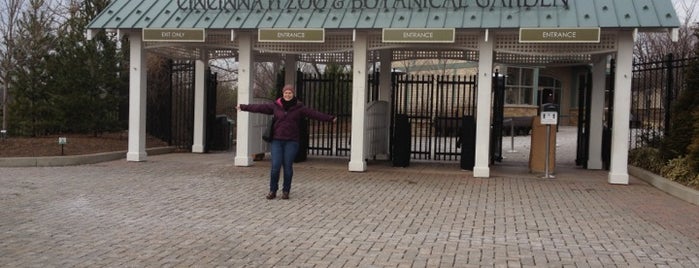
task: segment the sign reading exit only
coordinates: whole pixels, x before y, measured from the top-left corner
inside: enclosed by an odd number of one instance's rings
[[[206,35],[204,29],[181,29],[159,28],[153,28],[149,29],[143,29],[142,34],[142,38],[144,42],[204,42]]]

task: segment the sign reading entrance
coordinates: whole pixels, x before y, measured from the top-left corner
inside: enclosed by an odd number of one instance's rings
[[[382,32],[382,42],[387,43],[453,43],[455,40],[455,28],[385,28]]]
[[[519,43],[600,43],[600,28],[520,28],[519,39]]]
[[[325,34],[324,29],[320,28],[299,28],[277,29],[266,28],[264,29],[258,29],[258,42],[293,42],[316,43],[321,43],[325,41]]]
[[[173,29],[163,28],[157,29],[142,29],[142,37],[144,42],[205,42],[205,29]]]

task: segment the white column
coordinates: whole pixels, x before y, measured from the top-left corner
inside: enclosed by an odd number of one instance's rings
[[[489,167],[490,133],[491,109],[492,111],[491,102],[493,59],[494,54],[493,49],[493,42],[492,38],[486,41],[486,36],[482,35],[479,41],[478,85],[477,94],[476,125],[476,146],[475,165],[473,169],[473,176],[488,178],[490,173]]]
[[[238,86],[238,104],[248,104],[252,103],[253,59],[253,50],[252,52],[253,42],[252,37],[250,32],[240,32],[238,37],[239,47],[238,53],[239,57]],[[246,112],[238,112],[236,120],[237,130],[236,155],[234,162],[235,166],[252,166],[253,162],[253,158],[250,152],[251,142],[249,135],[249,129],[251,128],[250,113]]]
[[[297,59],[297,55],[291,54],[287,54],[285,57],[285,62],[284,60],[285,66],[284,65],[285,71],[285,84],[290,84],[295,86],[296,84]]]
[[[200,59],[196,60],[195,65],[195,80],[194,103],[194,124],[192,152],[195,153],[202,153],[205,151],[206,123],[206,78],[205,80],[206,73],[206,69],[208,58],[206,54],[208,53],[204,48],[201,51]]]
[[[364,127],[365,117],[367,81],[367,54],[368,40],[366,32],[356,31],[353,49],[353,69],[352,110],[351,143],[351,153],[349,165],[349,171],[364,172],[368,168],[365,160],[364,143],[364,137],[365,131]]]
[[[593,57],[592,76],[592,87],[590,111],[590,118],[588,118],[589,128],[589,142],[588,147],[589,151],[587,167],[589,169],[603,169],[602,154],[603,116],[605,101],[606,73],[607,65],[607,55],[599,55]],[[579,111],[582,111],[583,107],[579,107]]]
[[[628,169],[628,149],[631,91],[633,56],[633,37],[631,31],[620,31],[618,38],[618,42],[615,80],[613,121],[610,170],[608,177],[608,182],[612,184],[628,184],[629,180]]]
[[[147,76],[146,75],[145,54],[140,31],[129,34],[130,46],[130,59],[129,96],[129,120],[127,161],[145,161],[147,154],[145,150],[146,144],[146,102],[147,98],[146,91],[147,88],[146,83]]]

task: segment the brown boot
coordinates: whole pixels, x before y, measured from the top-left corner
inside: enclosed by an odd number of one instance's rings
[[[272,199],[276,198],[276,192],[274,192],[271,191],[266,195],[266,199]]]
[[[282,199],[289,199],[289,192],[282,192],[281,200]]]

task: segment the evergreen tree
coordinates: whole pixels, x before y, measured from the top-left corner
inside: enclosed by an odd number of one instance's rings
[[[52,74],[51,87],[57,92],[56,103],[60,111],[62,131],[98,134],[105,131],[111,131],[121,128],[119,124],[119,105],[122,98],[122,94],[127,88],[128,75],[124,58],[119,47],[117,37],[102,31],[96,33],[90,41],[86,39],[85,34],[88,23],[102,10],[108,5],[109,1],[105,0],[72,1],[69,19],[59,30],[60,39],[56,51],[49,64],[49,69]]]
[[[692,97],[695,104],[697,104],[691,111],[692,121],[685,121],[688,122],[693,122],[690,124],[685,123],[685,124],[693,127],[692,134],[693,132],[691,143],[688,149],[689,163],[693,170],[699,172],[699,98],[699,58],[695,58],[690,64],[686,74],[687,91],[691,91],[695,93]],[[695,55],[699,55],[699,43],[695,43]],[[699,39],[699,27],[695,27],[694,35]]]
[[[22,13],[19,23],[19,34],[16,39],[16,46],[14,52],[16,64],[9,72],[12,79],[9,83],[10,93],[13,97],[10,103],[10,121],[17,134],[24,135],[44,135],[46,130],[54,127],[56,112],[53,108],[52,103],[54,93],[46,86],[49,82],[49,75],[46,68],[47,62],[55,43],[55,37],[52,33],[51,25],[55,22],[47,12],[44,0],[31,0],[28,9]]]
[[[699,61],[695,59],[690,64],[685,77],[687,87],[680,94],[672,107],[672,113],[670,123],[670,134],[662,140],[661,153],[664,160],[668,161],[689,154],[694,160],[689,160],[694,163],[694,167],[697,171],[699,156],[699,124],[695,123],[699,120]],[[695,50],[699,52],[699,44],[695,44]],[[699,30],[695,30],[695,35],[699,37]]]

